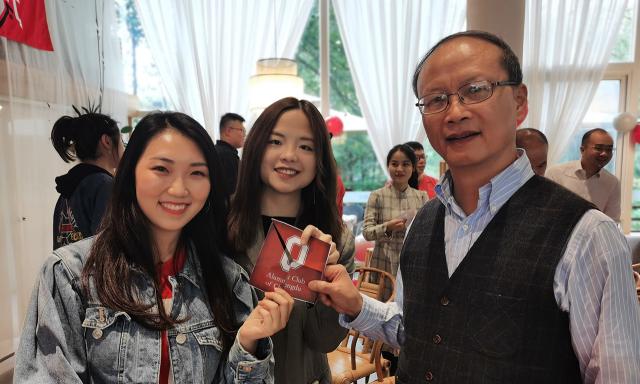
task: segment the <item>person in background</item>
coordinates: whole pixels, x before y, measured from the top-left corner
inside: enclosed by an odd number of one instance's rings
[[[237,261],[249,271],[253,271],[260,249],[273,218],[304,229],[302,239],[303,245],[311,235],[332,244],[327,264],[341,264],[349,273],[353,271],[354,237],[343,224],[336,205],[336,166],[327,129],[323,117],[314,105],[310,102],[289,97],[276,101],[264,110],[255,122],[246,140],[243,159],[240,165],[239,183],[231,204],[229,227],[231,243],[236,249]],[[286,328],[273,336],[275,364],[275,382],[279,384],[318,383],[331,384],[331,375],[326,354],[337,347],[348,331],[339,325],[337,311],[319,302],[312,306],[297,300]]]
[[[416,167],[418,175],[418,185],[417,189],[423,191],[427,192],[429,199],[435,198],[435,187],[439,180],[424,173],[426,165],[427,160],[423,145],[416,141],[410,141],[404,144],[407,145],[413,149],[415,153],[417,159],[417,163]]]
[[[343,314],[341,323],[401,349],[396,384],[429,382],[448,383],[640,383],[640,313],[629,265],[631,249],[615,223],[586,200],[534,173],[527,157],[515,145],[516,126],[526,113],[527,91],[517,57],[504,40],[487,32],[470,30],[445,37],[427,52],[416,68],[412,83],[428,140],[450,167],[436,189],[437,198],[429,201],[415,217],[404,241],[396,285],[396,302],[384,304],[360,294],[341,266],[327,266],[324,281],[310,281],[309,288],[320,293],[321,300]]]
[[[396,277],[400,260],[400,254],[406,230],[417,211],[428,201],[429,197],[425,191],[414,189],[411,184],[415,185],[419,174],[417,166],[419,162],[414,148],[406,144],[395,145],[388,153],[387,158],[388,171],[392,181],[380,189],[373,191],[370,195],[366,206],[363,225],[363,235],[366,240],[375,241],[374,247],[369,266],[388,272]],[[391,362],[390,373],[394,374],[397,367],[397,358],[390,349],[385,349],[382,353],[385,358]],[[383,296],[384,300],[388,299],[393,287],[387,286]],[[378,275],[372,274],[372,280],[377,283]],[[422,149],[422,155],[424,160],[424,153]],[[424,161],[421,169],[424,169]]]
[[[620,222],[621,206],[621,189],[619,180],[604,168],[612,159],[614,148],[612,137],[602,128],[595,128],[586,132],[582,137],[580,150],[582,159],[557,165],[548,169],[545,176],[594,204],[604,213],[616,222]]]
[[[371,193],[366,206],[363,227],[363,235],[367,241],[375,240],[375,245],[369,266],[386,271],[395,276],[398,270],[400,253],[407,227],[415,214],[428,200],[428,194],[424,191],[420,191],[411,187],[410,179],[417,180],[416,156],[412,148],[404,144],[395,145],[388,153],[387,158],[388,171],[391,178],[391,183]]]
[[[540,176],[544,176],[547,166],[548,141],[543,132],[533,128],[521,128],[516,131],[516,147],[524,149],[527,156],[535,173]]]
[[[14,377],[16,382],[42,383],[101,382],[188,383],[273,383],[271,335],[285,326],[294,301],[283,289],[267,294],[254,310],[255,296],[244,271],[222,253],[227,250],[226,207],[220,168],[212,140],[203,127],[187,115],[174,112],[157,112],[144,117],[134,130],[115,178],[113,192],[101,232],[94,237],[57,249],[44,265],[29,306],[16,358]]]
[[[55,150],[65,162],[81,161],[64,175],[55,178],[57,192],[60,194],[53,213],[53,250],[95,234],[103,217],[111,192],[114,173],[124,149],[117,123],[109,116],[84,109],[85,114],[74,108],[79,116],[63,116],[55,122],[51,132],[51,140]]]
[[[238,153],[238,149],[243,147],[246,135],[246,129],[244,126],[245,119],[241,116],[235,113],[226,113],[221,117],[219,125],[220,140],[217,140],[215,147],[221,164],[224,177],[224,182],[229,195],[230,196],[235,192],[236,186],[240,159]]]

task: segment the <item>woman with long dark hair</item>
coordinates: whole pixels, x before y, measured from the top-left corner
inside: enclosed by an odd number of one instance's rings
[[[221,170],[212,140],[201,125],[187,115],[169,112],[151,114],[143,118],[134,130],[115,178],[112,198],[101,230],[97,236],[57,249],[45,264],[31,302],[16,359],[15,377],[18,382],[150,382],[154,383],[213,382],[273,382],[272,350],[269,336],[283,328],[289,316],[293,301],[287,293],[281,290],[267,294],[254,310],[255,297],[243,270],[223,253],[227,251],[226,206]]]
[[[391,183],[371,193],[366,207],[363,225],[363,236],[368,240],[375,240],[375,245],[369,266],[386,271],[396,276],[399,264],[399,257],[407,226],[415,214],[428,200],[428,196],[426,192],[415,189],[411,185],[417,185],[417,158],[412,148],[404,144],[395,145],[388,153],[387,160],[388,171],[391,178]]]
[[[321,114],[310,102],[293,98],[284,98],[272,104],[259,116],[246,138],[236,192],[232,202],[229,223],[230,238],[240,261],[248,270],[252,270],[272,217],[304,229],[303,237],[315,236],[332,244],[328,263],[340,263],[346,266],[348,271],[353,271],[354,236],[343,226],[336,202],[336,166],[330,143],[330,138]],[[331,383],[331,378],[326,353],[334,350],[345,336],[347,331],[338,324],[338,314],[332,309],[318,302],[313,307],[301,302],[296,302],[286,328],[274,335],[275,381],[280,384],[295,383]]]
[[[106,115],[89,111],[85,109],[83,113],[76,109],[78,116],[63,116],[56,121],[51,132],[51,141],[56,151],[65,162],[81,161],[64,175],[56,177],[56,189],[60,194],[54,211],[53,226],[53,248],[55,249],[95,234],[104,214],[112,188],[114,171],[124,150],[119,129],[116,122]]]

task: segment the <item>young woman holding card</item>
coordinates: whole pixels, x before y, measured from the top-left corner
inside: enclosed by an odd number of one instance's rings
[[[345,265],[348,271],[353,271],[354,236],[343,226],[336,204],[336,166],[331,149],[330,138],[321,114],[310,102],[293,98],[284,98],[267,107],[255,122],[246,139],[239,174],[237,189],[231,205],[229,225],[230,239],[237,252],[239,262],[248,270],[252,270],[272,217],[303,229],[302,242],[306,242],[312,236],[332,243],[328,263],[339,263]],[[313,307],[296,300],[287,327],[273,336],[275,364],[275,379],[278,384],[310,383],[316,381],[323,384],[331,382],[331,374],[325,354],[335,349],[348,332],[338,324],[338,313],[318,302]]]
[[[101,230],[96,236],[58,249],[46,262],[33,294],[16,358],[15,376],[16,382],[136,382],[159,383],[213,382],[228,383],[273,383],[272,344],[268,338],[285,326],[293,305],[293,299],[282,290],[267,294],[254,310],[256,299],[245,272],[222,252],[227,251],[226,211],[221,170],[212,140],[200,124],[183,113],[157,113],[144,117],[134,130],[115,177],[113,192]]]

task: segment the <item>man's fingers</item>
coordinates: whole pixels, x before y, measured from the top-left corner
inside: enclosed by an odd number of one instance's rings
[[[333,291],[334,286],[330,283],[325,281],[319,280],[316,280],[309,282],[308,286],[311,290],[328,295]]]
[[[346,274],[348,275],[344,266],[340,264],[335,264],[333,265],[329,265],[325,268],[324,273],[325,279],[328,281],[332,282],[336,280],[341,274]]]

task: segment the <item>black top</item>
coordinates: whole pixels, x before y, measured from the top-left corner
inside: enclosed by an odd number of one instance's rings
[[[217,140],[215,147],[218,157],[220,161],[228,195],[230,196],[235,192],[237,181],[239,162],[238,150],[228,143],[222,140]]]
[[[263,232],[266,238],[266,235],[268,231],[272,221],[272,219],[278,220],[286,223],[290,225],[295,226],[296,218],[294,217],[274,217],[263,215],[262,216]]]
[[[53,220],[53,250],[63,246],[93,235],[96,233],[105,211],[112,191],[113,178],[111,174],[102,168],[91,164],[80,163],[72,168],[67,174],[55,178],[56,190],[61,194],[56,204]]]

